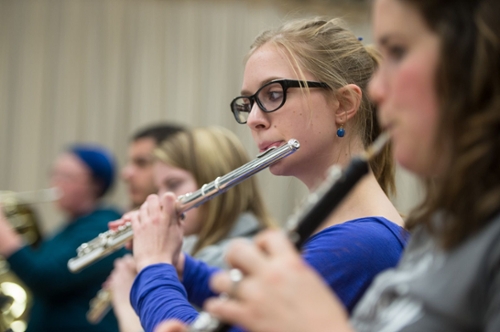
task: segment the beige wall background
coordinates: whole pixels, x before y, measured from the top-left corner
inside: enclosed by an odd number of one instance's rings
[[[48,187],[47,176],[51,163],[64,146],[75,141],[100,143],[113,150],[120,164],[124,164],[129,136],[137,129],[157,121],[170,121],[189,126],[219,125],[231,129],[241,138],[251,155],[257,152],[248,129],[235,122],[227,105],[239,93],[243,69],[243,58],[253,38],[262,30],[278,25],[288,18],[315,15],[342,16],[349,27],[368,43],[371,39],[368,1],[359,0],[325,1],[133,0],[0,0],[0,190],[29,191]],[[306,194],[305,187],[295,179],[272,176],[267,171],[257,176],[273,214],[278,220],[285,220]],[[403,172],[398,172],[399,195],[393,199],[402,212],[406,213],[419,199],[420,191],[414,179]],[[50,204],[37,204],[44,230],[49,232],[63,220]],[[123,183],[119,182],[109,200],[123,208],[127,202]]]

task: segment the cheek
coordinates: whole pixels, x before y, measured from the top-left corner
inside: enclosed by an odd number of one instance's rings
[[[200,210],[199,208],[195,208],[185,213],[184,226],[184,236],[187,236],[191,235],[198,234],[201,228]]]
[[[174,192],[177,196],[183,195],[189,193],[191,193],[197,190],[198,189],[196,185],[196,184],[189,182],[191,181],[186,181],[183,185],[178,187]]]
[[[434,108],[435,99],[434,96],[434,86],[430,76],[423,72],[417,67],[403,69],[398,77],[399,79],[395,81],[395,95],[403,105],[412,105],[412,108],[419,109],[424,112],[430,108]]]
[[[399,102],[396,106],[400,115],[399,119],[400,129],[396,137],[395,148],[396,158],[402,165],[402,166],[422,175],[432,173],[431,169],[433,164],[432,157],[434,153],[435,140],[438,117],[438,104],[433,82],[433,78],[426,68],[419,68],[416,66],[403,71],[400,76],[399,89],[396,94]]]

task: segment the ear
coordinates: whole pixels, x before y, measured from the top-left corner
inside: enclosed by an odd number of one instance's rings
[[[339,102],[339,106],[335,113],[336,123],[339,125],[344,125],[351,119],[355,116],[358,110],[361,103],[362,96],[362,92],[358,85],[352,84],[348,84],[337,90],[337,98]]]
[[[100,195],[104,185],[102,182],[96,179],[92,179],[91,188],[92,194],[96,201],[97,200],[101,197],[101,195]]]

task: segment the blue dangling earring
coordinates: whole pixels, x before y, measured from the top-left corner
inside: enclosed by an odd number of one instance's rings
[[[339,138],[340,138],[344,137],[345,133],[345,130],[342,124],[341,124],[339,128],[338,128],[336,133]]]

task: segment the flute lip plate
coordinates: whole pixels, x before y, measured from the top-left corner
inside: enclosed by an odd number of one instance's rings
[[[290,139],[288,142],[288,146],[289,145],[295,149],[299,149],[300,148],[300,144],[298,140],[294,139]]]

